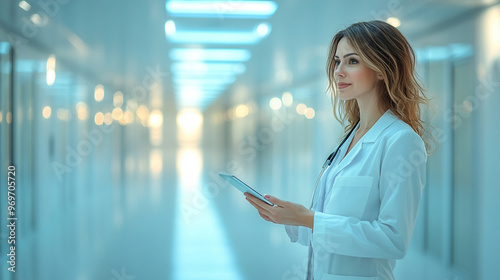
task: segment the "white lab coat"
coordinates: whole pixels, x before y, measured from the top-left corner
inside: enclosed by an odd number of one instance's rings
[[[286,231],[292,242],[297,242],[306,246],[312,245],[313,263],[313,280],[368,280],[395,279],[392,272],[395,266],[395,260],[404,257],[410,241],[425,180],[425,168],[427,157],[424,144],[420,136],[388,109],[344,158],[346,151],[352,140],[354,133],[346,141],[335,159],[320,180],[313,208],[315,212],[313,230],[305,227],[285,226]]]

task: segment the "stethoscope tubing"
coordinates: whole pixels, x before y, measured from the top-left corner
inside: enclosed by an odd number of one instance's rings
[[[331,164],[335,158],[337,156],[338,152],[344,143],[345,143],[352,133],[356,128],[359,123],[359,119],[358,121],[344,138],[334,151],[328,156],[323,165],[314,187],[311,199],[311,203],[309,208],[311,211],[314,203],[315,193],[320,180],[323,174],[326,170]]]

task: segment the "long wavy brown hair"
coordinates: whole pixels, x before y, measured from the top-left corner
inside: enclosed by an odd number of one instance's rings
[[[414,131],[420,135],[429,151],[428,131],[424,128],[425,123],[421,118],[421,105],[430,105],[430,100],[426,97],[424,88],[422,87],[415,70],[415,53],[406,39],[397,28],[383,21],[356,22],[344,30],[339,31],[332,39],[327,63],[328,89],[331,93],[334,115],[337,120],[343,124],[347,121],[345,133],[351,130],[360,118],[359,108],[356,99],[344,101],[339,99],[339,93],[334,74],[336,65],[334,57],[339,43],[342,38],[346,38],[348,42],[356,51],[367,66],[383,77],[377,86],[377,94],[379,94],[380,103],[383,111],[389,109],[404,122],[411,126]]]

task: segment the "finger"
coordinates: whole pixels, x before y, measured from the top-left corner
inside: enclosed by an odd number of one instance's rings
[[[268,221],[273,222],[269,217],[259,212],[259,214],[264,220]]]
[[[259,211],[263,211],[264,210],[260,205],[256,203],[254,199],[247,197],[246,200],[254,207]]]
[[[265,194],[264,197],[272,203],[278,206],[282,206],[281,207],[285,205],[286,203],[286,201],[284,201],[270,195]]]
[[[260,207],[251,201],[252,200],[246,199],[251,205],[252,207],[256,208],[257,211],[261,211]]]
[[[268,212],[272,206],[271,206],[268,204],[259,199],[254,196],[250,194],[246,195],[246,198],[250,200],[261,207],[262,209],[266,209]]]
[[[255,200],[249,197],[245,198],[248,200],[250,204],[256,208],[259,212],[259,213],[263,213],[267,215],[271,214],[270,213],[267,209],[263,208],[261,205],[256,203]],[[257,200],[259,199],[255,199]]]

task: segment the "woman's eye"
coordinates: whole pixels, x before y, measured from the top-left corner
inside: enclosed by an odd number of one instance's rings
[[[350,64],[356,64],[359,62],[355,59],[350,59]]]
[[[335,66],[338,66],[340,64],[340,60],[335,60]]]

